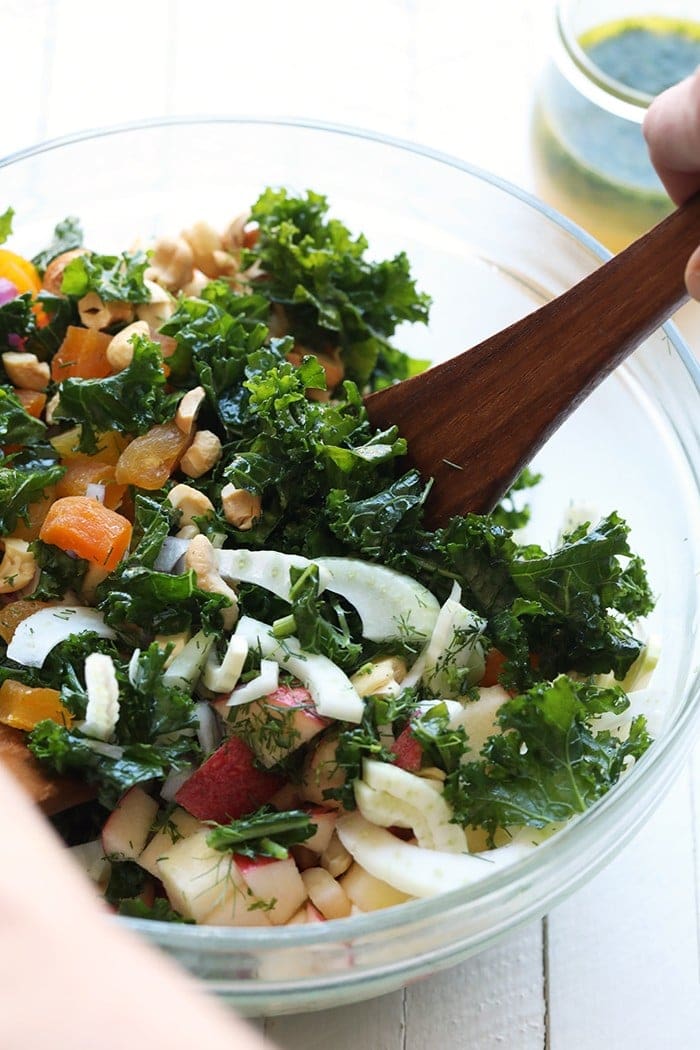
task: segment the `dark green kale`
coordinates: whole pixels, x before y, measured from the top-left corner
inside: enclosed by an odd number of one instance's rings
[[[347,375],[362,388],[368,385],[373,388],[407,377],[415,364],[388,343],[400,322],[427,322],[430,299],[417,291],[404,252],[387,261],[372,262],[366,258],[367,242],[363,235],[354,239],[343,223],[329,217],[326,197],[309,191],[305,197],[293,197],[284,190],[266,189],[254,205],[250,217],[259,225],[259,237],[255,246],[242,252],[242,267],[256,265],[263,270],[263,277],[254,281],[255,290],[282,309],[296,342],[314,352],[339,347]]]
[[[415,709],[418,699],[414,689],[405,689],[397,698],[390,698],[375,696],[366,698],[362,721],[359,725],[346,727],[340,731],[331,775],[339,769],[344,775],[343,783],[337,788],[329,788],[324,791],[324,798],[338,800],[346,810],[356,809],[353,786],[354,781],[362,777],[362,762],[366,758],[389,762],[395,762],[395,756],[386,744],[386,734],[389,727],[395,737],[404,728]]]
[[[41,361],[48,360],[54,354],[63,341],[68,325],[78,323],[79,319],[75,304],[61,297],[43,291],[34,299],[30,293],[23,293],[0,307],[0,346],[16,350],[20,344],[26,350],[35,354]],[[48,322],[38,326],[35,313],[32,308],[35,303],[40,304]]]
[[[31,597],[36,600],[62,599],[69,591],[79,589],[82,580],[88,568],[88,561],[69,555],[53,545],[47,544],[40,540],[35,540],[30,546],[40,572],[39,578]]]
[[[539,827],[562,821],[583,812],[613,787],[629,763],[640,759],[651,742],[642,717],[632,720],[629,736],[624,740],[609,731],[595,732],[595,716],[609,712],[620,715],[630,704],[620,689],[603,689],[561,675],[551,683],[542,682],[504,704],[498,714],[501,732],[490,737],[482,751],[482,759],[461,765],[446,779],[445,796],[454,809],[459,824],[484,827],[492,837],[496,829],[516,825]]]
[[[120,696],[120,707],[115,736],[118,743],[154,742],[164,735],[178,732],[184,729],[195,730],[197,725],[195,704],[190,695],[165,683],[163,677],[168,653],[153,642],[146,650],[142,651],[125,666],[118,668],[117,674]]]
[[[62,294],[74,299],[80,299],[90,292],[94,292],[104,301],[124,301],[136,303],[145,303],[150,301],[150,293],[144,281],[145,272],[149,264],[148,256],[140,251],[132,253],[125,252],[118,256],[108,256],[89,253],[79,256],[69,262],[64,271],[61,287]]]
[[[46,443],[46,428],[45,424],[28,413],[10,386],[0,386],[0,448],[9,445],[18,447],[33,446]]]
[[[0,463],[0,535],[11,535],[16,528],[20,519],[28,523],[31,504],[40,501],[51,486],[55,485],[65,472],[65,468],[54,463],[39,469],[34,468],[22,469]]]
[[[113,809],[123,794],[132,786],[154,780],[163,780],[172,770],[179,771],[187,767],[197,752],[196,743],[189,737],[181,737],[170,743],[149,744],[141,743],[128,745],[120,750],[119,757],[110,757],[95,749],[88,740],[75,730],[69,730],[49,720],[43,720],[28,734],[28,747],[37,758],[58,774],[75,774],[96,785],[100,803],[108,809]]]
[[[105,898],[109,904],[116,905],[125,900],[132,900],[138,898],[146,884],[147,873],[135,862],[110,856],[110,874],[108,883],[104,893]]]
[[[300,810],[278,811],[266,804],[256,812],[232,821],[226,825],[213,824],[206,840],[210,847],[223,852],[230,851],[250,858],[267,857],[283,860],[289,856],[289,847],[304,842],[314,834],[317,828],[307,811]]]
[[[363,557],[378,561],[386,560],[396,548],[403,544],[409,548],[419,526],[423,507],[431,485],[425,485],[417,471],[411,471],[392,482],[385,488],[362,499],[352,500],[345,489],[335,489],[330,491],[327,498],[327,506],[330,531],[351,550],[362,552]]]
[[[245,422],[248,394],[243,385],[247,358],[262,346],[267,336],[267,328],[262,321],[267,309],[267,301],[258,296],[239,296],[219,290],[219,281],[205,288],[202,299],[185,298],[181,300],[175,313],[161,328],[162,333],[176,339],[177,349],[168,360],[172,382],[181,385],[200,385],[206,390],[208,410],[216,413],[218,426],[222,427],[227,437],[240,436]]]
[[[319,569],[313,564],[304,569],[291,568],[290,573],[292,584],[290,592],[291,612],[282,622],[274,625],[273,634],[277,637],[286,637],[293,634],[298,638],[302,649],[308,652],[322,654],[346,671],[354,670],[362,656],[362,646],[353,641],[343,612],[339,605],[330,603],[327,598],[319,599]],[[331,617],[338,621],[338,625],[332,622]]]
[[[463,727],[449,729],[450,714],[445,703],[441,703],[432,707],[409,723],[411,734],[419,741],[428,766],[435,766],[450,774],[459,768],[460,762],[467,748],[467,737]]]
[[[350,382],[345,384],[346,400],[336,403],[315,402],[306,397],[306,389],[323,388],[326,378],[315,358],[306,358],[299,367],[290,366],[273,347],[253,354],[247,366],[245,386],[249,392],[247,437],[232,445],[222,479],[261,496],[264,511],[261,521],[245,534],[246,545],[263,546],[305,554],[312,557],[322,553],[343,553],[343,544],[333,536],[329,526],[337,515],[335,504],[329,505],[329,491],[346,492],[350,501],[373,495],[393,480],[396,458],[403,455],[406,446],[393,430],[374,437],[357,389]]]
[[[561,672],[574,670],[586,674],[613,672],[621,680],[641,651],[641,643],[633,636],[629,621],[648,614],[653,604],[642,561],[632,556],[627,540],[629,529],[614,512],[592,529],[582,526],[549,555],[537,546],[518,546],[509,531],[489,518],[473,515],[453,519],[444,530],[421,536],[405,562],[437,593],[444,593],[448,581],[457,580],[463,588],[463,604],[488,619],[487,634],[492,644],[508,657],[502,680],[508,687],[523,689],[537,679],[550,679]]]
[[[51,261],[60,254],[82,246],[83,240],[83,233],[79,219],[73,216],[68,216],[55,226],[52,240],[47,248],[37,254],[31,261],[42,275]]]
[[[134,351],[130,364],[120,372],[102,379],[68,378],[59,385],[59,402],[54,412],[55,420],[68,420],[81,425],[80,451],[92,455],[98,451],[98,435],[100,431],[114,430],[133,435],[143,434],[157,424],[166,422],[174,417],[179,396],[166,393],[162,353],[159,345],[142,336],[135,336],[133,341]]]
[[[138,494],[135,501],[134,545],[131,552],[96,590],[97,606],[103,611],[106,622],[124,634],[132,635],[140,630],[144,637],[158,633],[169,634],[201,625],[208,633],[220,627],[220,613],[229,603],[225,596],[206,592],[197,587],[195,573],[171,574],[153,568],[164,539],[179,514],[167,500],[158,501],[155,497]],[[138,644],[144,639],[136,638]]]
[[[118,904],[118,911],[119,915],[128,917],[174,923],[193,924],[194,920],[185,918],[178,912],[171,908],[168,900],[164,897],[159,897],[154,900],[153,905],[149,905],[139,897],[129,899],[121,899]]]

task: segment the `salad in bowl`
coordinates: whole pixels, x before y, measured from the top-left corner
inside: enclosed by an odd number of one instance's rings
[[[102,255],[84,240],[78,219],[59,223],[50,244],[30,261],[6,246],[0,249],[0,637],[0,745],[24,749],[26,772],[42,784],[44,807],[100,893],[122,915],[182,924],[271,927],[342,919],[473,885],[524,856],[603,797],[644,755],[652,740],[644,713],[657,649],[639,624],[655,604],[642,560],[629,545],[629,528],[613,507],[600,516],[569,508],[555,549],[545,549],[527,536],[527,491],[539,478],[528,470],[491,515],[465,515],[430,530],[422,517],[431,482],[410,468],[410,450],[396,429],[372,429],[361,396],[423,368],[392,343],[399,324],[426,322],[431,301],[416,285],[405,253],[377,262],[317,193],[268,188],[222,230],[200,220],[153,243]],[[3,236],[11,236],[11,209],[0,220]]]

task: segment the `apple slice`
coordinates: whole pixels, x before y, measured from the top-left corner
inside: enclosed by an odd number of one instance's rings
[[[399,904],[412,899],[409,895],[403,893],[387,883],[370,874],[356,862],[349,869],[339,881],[349,900],[364,912],[378,910]]]
[[[246,705],[229,708],[228,723],[235,733],[237,722],[245,722],[248,737],[258,760],[266,767],[271,767],[287,755],[302,746],[330,725],[330,720],[318,714],[309,690],[302,686],[282,685],[262,698]],[[217,711],[222,712],[221,706],[217,703]]]
[[[169,816],[166,823],[158,830],[140,855],[136,858],[138,864],[155,877],[160,878],[157,862],[168,855],[169,851],[176,842],[183,838],[193,834],[202,828],[201,822],[181,807],[176,807]]]
[[[158,810],[158,803],[140,787],[136,785],[126,792],[104,824],[101,835],[103,852],[106,856],[129,860],[134,860],[140,855],[144,848]]]
[[[249,858],[237,854],[235,860],[238,870],[255,897],[266,903],[266,914],[273,926],[285,924],[297,911],[306,899],[307,893],[304,884],[294,861],[290,856],[284,860],[263,857]]]
[[[303,843],[305,848],[317,854],[323,854],[328,847],[334,832],[337,819],[337,811],[325,809],[319,806],[305,805],[304,809],[309,815],[316,828],[314,834]]]
[[[282,784],[282,778],[255,767],[253,752],[243,740],[234,736],[225,741],[192,775],[175,795],[176,802],[198,819],[224,823],[255,811],[268,802]]]
[[[423,749],[419,741],[414,735],[409,724],[402,731],[391,746],[390,750],[396,757],[396,766],[411,773],[417,773],[421,767],[423,755]]]
[[[269,925],[264,905],[251,894],[230,853],[223,853],[208,846],[206,840],[210,829],[204,828],[172,845],[167,855],[157,862],[158,873],[172,906],[186,918],[190,918],[199,923],[225,925]]]

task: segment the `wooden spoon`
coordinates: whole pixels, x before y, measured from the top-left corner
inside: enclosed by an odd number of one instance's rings
[[[409,444],[409,458],[424,476],[435,478],[426,508],[428,522],[438,526],[457,513],[490,511],[544,442],[608,374],[687,299],[683,271],[690,252],[700,244],[700,195],[691,199],[638,240],[559,297],[476,346],[418,376],[370,395],[365,402],[372,423],[381,429],[395,423]]]

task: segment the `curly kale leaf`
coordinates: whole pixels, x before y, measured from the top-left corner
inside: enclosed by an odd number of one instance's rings
[[[197,748],[190,737],[181,737],[170,743],[149,744],[143,743],[131,744],[123,748],[120,757],[108,757],[93,750],[87,739],[76,730],[69,730],[49,720],[43,720],[28,735],[28,747],[34,756],[58,774],[75,774],[96,785],[100,803],[109,809],[113,809],[123,794],[133,785],[154,780],[163,780],[171,771],[186,768]]]
[[[107,430],[116,430],[133,435],[143,434],[155,425],[173,419],[178,397],[166,392],[162,353],[159,345],[142,336],[134,336],[133,341],[133,356],[129,365],[117,374],[101,379],[66,378],[59,386],[59,402],[54,414],[55,419],[70,420],[81,425],[80,451],[93,456],[98,450],[98,433]]]
[[[28,523],[30,519],[30,511],[31,505],[41,500],[49,488],[57,483],[64,473],[66,468],[54,463],[41,468],[20,469],[10,466],[0,465],[0,535],[8,535],[13,533],[20,519]]]
[[[181,299],[175,314],[160,328],[163,333],[176,339],[177,349],[168,361],[173,382],[202,386],[206,392],[209,406],[215,408],[220,424],[230,436],[240,433],[245,418],[248,395],[243,386],[247,359],[264,344],[268,328],[259,320],[263,308],[267,309],[266,301],[260,297],[227,295],[220,293],[217,299]],[[207,286],[216,291],[218,284]]]
[[[447,580],[457,580],[463,588],[463,603],[488,619],[487,636],[508,658],[502,681],[511,688],[524,689],[536,679],[551,678],[560,672],[574,670],[586,674],[613,672],[621,680],[641,651],[641,644],[634,636],[629,622],[648,613],[653,603],[642,561],[630,554],[627,525],[614,512],[593,528],[583,526],[565,539],[560,548],[549,554],[536,546],[518,546],[509,531],[490,518],[473,515],[454,519],[432,537],[425,534],[409,560],[425,582],[440,594]]]
[[[250,858],[268,857],[284,861],[289,855],[289,847],[304,842],[314,834],[317,828],[307,811],[299,810],[277,811],[267,804],[254,813],[232,821],[226,825],[214,824],[206,839],[208,846],[222,852],[230,851]]]
[[[46,248],[33,257],[32,262],[39,272],[42,275],[51,261],[59,255],[82,246],[83,240],[83,231],[78,218],[74,216],[68,216],[55,226],[52,240]]]
[[[551,683],[539,683],[503,705],[499,712],[500,733],[490,737],[482,750],[482,760],[463,764],[447,778],[445,796],[455,810],[455,819],[462,825],[483,826],[492,836],[496,829],[516,825],[539,827],[566,820],[588,808],[614,786],[629,763],[640,759],[651,742],[642,717],[632,720],[628,737],[624,740],[609,731],[595,731],[595,716],[607,712],[621,714],[628,706],[628,700],[619,689],[602,689],[561,675]]]
[[[61,287],[62,294],[74,299],[79,299],[93,291],[104,301],[124,301],[136,303],[147,303],[150,299],[150,292],[144,281],[145,272],[149,264],[148,256],[140,251],[132,253],[125,252],[118,256],[111,256],[89,253],[77,257],[69,262],[64,271]]]
[[[46,428],[45,424],[28,413],[11,387],[7,385],[0,387],[0,447],[9,445],[18,447],[35,446],[46,442]]]
[[[23,293],[0,307],[0,347],[16,350],[21,346],[26,350],[35,354],[41,361],[50,359],[64,340],[68,325],[79,323],[76,305],[69,300],[41,291],[35,299],[28,293]],[[33,308],[36,303],[40,305],[45,315],[46,323],[39,325]]]
[[[163,679],[168,653],[153,642],[125,667],[119,670],[117,675],[120,689],[120,712],[115,734],[119,743],[155,742],[163,735],[197,727],[195,704],[191,697],[180,689],[167,685]]]
[[[313,351],[339,346],[348,376],[362,387],[369,384],[376,386],[408,376],[412,369],[408,359],[388,342],[401,321],[427,322],[430,298],[417,290],[404,252],[388,260],[373,262],[366,258],[367,242],[363,235],[355,238],[339,220],[327,218],[328,206],[325,196],[309,191],[305,197],[293,197],[284,190],[266,189],[254,205],[250,217],[259,224],[260,235],[254,247],[243,252],[242,266],[259,265],[265,278],[255,282],[255,290],[283,308],[296,341]]]
[[[319,599],[319,569],[313,564],[305,569],[290,569],[292,584],[290,592],[291,614],[283,619],[284,631],[280,631],[277,624],[273,632],[277,638],[293,634],[298,638],[302,649],[312,653],[320,653],[345,670],[353,670],[362,656],[362,646],[352,640],[342,609],[338,606],[329,605],[327,599]],[[339,621],[339,627],[332,621],[333,617]]]

